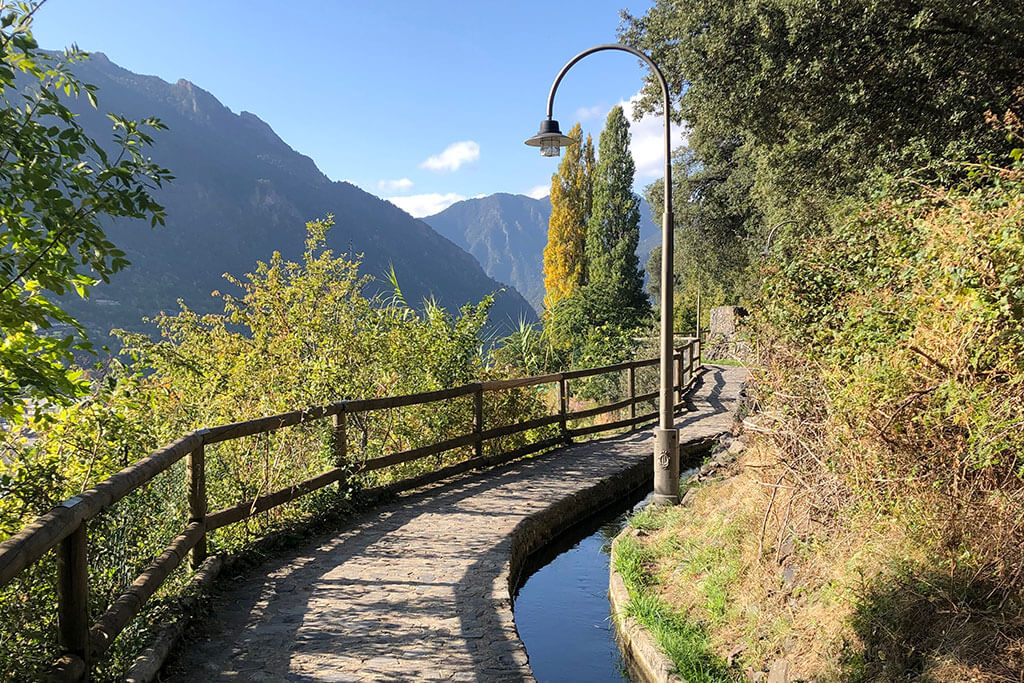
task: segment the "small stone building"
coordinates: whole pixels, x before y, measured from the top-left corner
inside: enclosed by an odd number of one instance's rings
[[[710,314],[710,325],[703,352],[705,359],[712,362],[725,359],[748,360],[750,353],[750,347],[748,342],[743,339],[742,329],[742,320],[747,317],[748,313],[744,308],[737,306],[722,306],[711,309]]]

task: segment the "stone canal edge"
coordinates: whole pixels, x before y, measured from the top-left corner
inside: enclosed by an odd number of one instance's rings
[[[626,612],[630,597],[623,578],[616,572],[613,559],[609,564],[609,583],[608,596],[616,640],[633,681],[640,683],[687,683],[676,672],[675,665],[662,650],[653,637],[641,623]],[[709,452],[716,442],[728,433],[724,431],[714,436],[705,435],[680,444],[681,460],[685,462],[686,458]],[[628,525],[613,539],[611,557],[614,558],[616,545],[620,539],[631,531]],[[733,421],[737,420],[742,400],[731,405],[728,415]]]

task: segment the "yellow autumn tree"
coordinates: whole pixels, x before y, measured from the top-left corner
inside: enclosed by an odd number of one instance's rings
[[[549,311],[557,301],[571,294],[586,281],[586,266],[585,247],[587,226],[591,212],[591,179],[595,163],[592,139],[588,134],[585,144],[581,144],[583,135],[580,124],[576,123],[568,134],[578,143],[567,147],[557,173],[552,176],[551,199],[552,210],[549,222],[548,240],[543,253],[543,269],[546,294],[545,306]]]

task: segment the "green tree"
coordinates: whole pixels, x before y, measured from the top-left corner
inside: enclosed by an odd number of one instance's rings
[[[71,292],[86,298],[91,287],[127,265],[126,256],[107,239],[101,224],[105,219],[122,217],[148,219],[152,225],[163,224],[164,211],[150,193],[172,176],[143,154],[151,139],[147,131],[165,127],[155,118],[135,122],[112,114],[114,140],[105,146],[87,136],[62,98],[84,96],[95,106],[94,86],[78,82],[71,70],[74,63],[88,56],[74,47],[57,55],[40,50],[31,33],[33,16],[42,2],[0,3],[0,188],[0,331],[0,419],[19,419],[30,400],[60,402],[82,394],[87,389],[82,373],[71,366],[75,351],[90,350],[82,326],[57,303],[57,298]]]
[[[639,240],[639,198],[632,191],[635,167],[629,148],[630,139],[629,126],[621,106],[615,106],[608,115],[605,127],[600,136],[598,162],[594,172],[592,212],[587,226],[586,243],[586,255],[588,266],[588,284],[599,286],[601,292],[610,297],[624,326],[632,327],[649,313],[649,306],[643,288],[643,278],[635,251]]]
[[[577,122],[568,135],[579,142],[567,148],[557,173],[552,176],[551,199],[552,210],[549,222],[548,242],[543,251],[543,267],[546,296],[546,306],[549,310],[561,299],[571,294],[586,281],[586,266],[585,245],[587,224],[591,213],[592,175],[594,168],[594,148],[590,135],[584,144],[581,126]]]
[[[0,430],[0,540],[22,528],[36,516],[190,430],[349,399],[395,396],[508,377],[483,358],[481,337],[494,296],[451,313],[428,301],[415,308],[406,304],[392,273],[393,296],[366,296],[357,263],[324,248],[332,220],[309,222],[304,254],[294,263],[276,252],[245,276],[230,277],[221,313],[203,315],[187,309],[156,319],[161,339],[122,332],[125,362],[110,361],[102,378],[94,377],[89,396],[28,419],[29,430]],[[117,598],[188,522],[188,507],[182,495],[183,461],[89,523],[91,594],[99,600]],[[206,477],[209,508],[218,509],[305,480],[337,464],[329,418],[279,431],[208,445]],[[0,680],[42,680],[57,646],[52,554],[0,591]],[[442,441],[471,431],[475,414],[471,397],[347,415],[348,463]],[[462,446],[434,456],[352,476],[342,489],[333,486],[214,533],[210,542],[221,550],[236,549],[278,525],[344,507],[345,492],[438,469],[475,455],[472,446]],[[529,387],[493,393],[484,404],[484,421],[490,425],[516,424],[548,413],[542,396]],[[103,681],[120,673],[137,656],[136,645],[147,640],[142,631],[159,624],[160,599],[151,601],[99,664]],[[485,454],[509,451],[537,437],[535,433],[502,436],[485,443]],[[179,572],[160,592],[173,596],[189,576]]]
[[[839,206],[867,198],[890,177],[916,172],[916,179],[951,185],[964,177],[964,166],[947,163],[948,158],[972,159],[1010,150],[1004,134],[988,123],[985,113],[1007,111],[1024,71],[1024,15],[1017,0],[998,0],[966,6],[956,0],[820,2],[816,0],[697,0],[685,4],[659,0],[644,16],[626,16],[619,39],[650,53],[668,79],[674,102],[672,117],[688,126],[687,147],[676,155],[675,205],[678,312],[681,320],[693,321],[692,284],[699,281],[705,294],[736,304],[757,295],[762,254],[771,227],[792,220],[797,226],[776,236],[776,244],[825,232]],[[638,110],[651,111],[661,105],[660,86],[649,81]],[[652,260],[649,270],[655,295],[661,262]],[[657,183],[647,190],[656,210],[661,191]]]
[[[676,150],[673,160],[675,250],[673,263],[675,278],[675,313],[677,329],[693,329],[695,325],[697,295],[701,296],[703,319],[712,306],[741,302],[755,295],[750,290],[747,269],[757,261],[758,254],[751,254],[750,232],[761,226],[762,214],[750,197],[754,169],[750,161],[748,147],[734,144],[716,146],[706,151],[703,158],[695,147],[699,142],[691,139],[688,145]],[[647,269],[649,276],[648,291],[654,299],[660,298],[661,245],[652,250]],[[662,211],[663,181],[659,179],[646,188],[647,200],[658,214]]]
[[[718,148],[745,146],[753,169],[752,198],[767,217],[754,227],[763,231],[781,220],[795,218],[806,224],[821,224],[835,204],[870,191],[882,173],[896,174],[931,165],[933,177],[948,178],[964,171],[941,160],[1010,151],[1004,135],[986,123],[986,111],[1005,112],[1024,73],[1024,15],[1018,0],[965,3],[960,0],[824,0],[696,0],[684,3],[660,0],[643,16],[626,16],[619,37],[626,43],[649,52],[664,72],[676,101],[675,118],[691,126],[690,143],[701,162],[714,166]],[[659,85],[649,81],[639,110],[652,110],[661,104]]]
[[[637,321],[625,318],[609,282],[600,281],[588,283],[557,303],[546,319],[542,339],[552,347],[554,356],[563,368],[588,368],[620,362],[633,357],[635,336],[645,333]],[[621,376],[609,375],[584,379],[574,386],[573,392],[580,397],[607,401],[622,398]]]

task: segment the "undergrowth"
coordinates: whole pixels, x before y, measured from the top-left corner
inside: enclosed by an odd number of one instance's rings
[[[760,333],[765,344],[764,367],[757,377],[763,412],[759,422],[767,438],[783,483],[792,486],[800,515],[788,524],[800,538],[831,537],[852,517],[869,528],[883,522],[901,527],[906,534],[875,574],[865,574],[850,596],[856,644],[843,661],[844,676],[854,680],[896,680],[919,675],[931,679],[1015,680],[1024,667],[1024,469],[1024,279],[1024,169],[1019,151],[1007,165],[963,164],[963,183],[954,187],[932,187],[904,178],[870,205],[848,212],[846,221],[802,244],[787,263],[771,265]]]
[[[451,314],[429,300],[417,309],[405,302],[395,280],[391,298],[365,296],[358,262],[325,249],[331,219],[308,223],[306,249],[300,262],[288,262],[277,252],[244,278],[228,278],[237,293],[223,295],[224,313],[200,315],[184,307],[178,314],[158,316],[159,339],[125,334],[125,356],[93,371],[93,392],[71,406],[40,411],[18,428],[0,430],[0,540],[8,538],[41,514],[191,430],[350,399],[375,398],[442,389],[481,380],[506,378],[513,369],[489,366],[480,341],[492,297]],[[326,419],[211,445],[205,449],[207,509],[220,510],[293,485],[345,463],[355,472],[343,482],[208,534],[210,553],[240,553],[265,534],[350,508],[361,491],[456,464],[475,455],[470,445],[367,473],[357,472],[363,460],[433,444],[473,429],[474,408],[472,397],[348,415],[344,463],[338,462],[333,425]],[[189,522],[186,462],[180,461],[88,522],[90,620],[98,619]],[[0,680],[40,680],[57,654],[55,569],[52,552],[0,591]],[[183,566],[174,572],[98,663],[92,677],[103,681],[120,676],[189,580],[189,571]],[[527,387],[489,393],[482,410],[487,426],[514,424],[548,413],[544,396]],[[484,455],[504,452],[555,433],[553,426],[487,440]]]
[[[684,511],[648,511],[636,518],[622,569],[635,574],[636,605],[654,604],[698,633],[701,651],[751,675],[785,664],[793,681],[1019,681],[1024,665],[1024,405],[1024,149],[1001,165],[988,160],[957,165],[959,184],[942,188],[908,177],[894,180],[871,201],[845,207],[825,229],[785,245],[764,266],[764,294],[753,324],[761,353],[752,389],[759,412],[745,420],[751,448],[726,479],[702,486]]]

